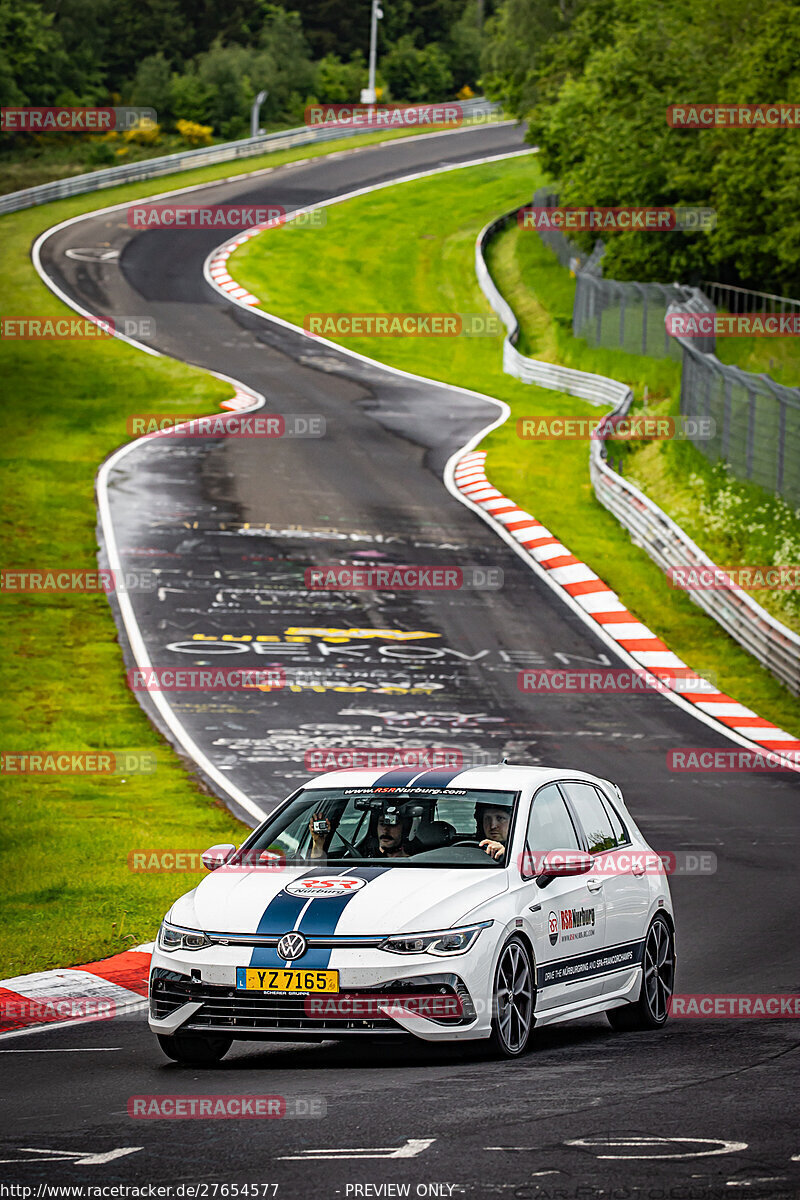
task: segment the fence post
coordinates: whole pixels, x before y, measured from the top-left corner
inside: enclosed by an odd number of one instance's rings
[[[748,479],[752,478],[754,450],[756,410],[756,400],[755,393],[748,387],[748,404],[749,408],[748,419],[747,448],[746,446],[746,474]]]
[[[723,402],[723,427],[721,445],[721,456],[726,462],[728,457],[730,434],[732,400],[731,393],[731,381],[730,377],[726,376],[724,381]]]
[[[784,461],[786,430],[786,404],[784,399],[780,396],[779,401],[779,432],[777,449],[776,480],[775,486],[776,494],[780,495],[783,487]]]

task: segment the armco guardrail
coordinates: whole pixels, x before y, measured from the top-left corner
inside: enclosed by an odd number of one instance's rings
[[[9,213],[70,196],[225,162],[255,156],[268,151],[275,151],[377,131],[358,127],[325,124],[296,128],[252,138],[177,153],[70,177],[0,196],[0,214]],[[460,104],[467,125],[500,112],[500,106],[481,97]]]
[[[612,470],[605,459],[605,443],[595,440],[590,449],[590,471],[593,488],[598,499],[630,533],[633,539],[665,573],[672,567],[698,567],[716,569],[716,565],[677,524],[633,484]],[[693,590],[687,593],[694,602],[717,621],[733,638],[783,682],[795,694],[800,694],[800,636],[777,620],[741,589],[726,588],[705,591]]]
[[[716,570],[716,565],[671,518],[630,482],[607,465],[605,441],[595,438],[590,444],[590,476],[596,497],[628,531],[633,539],[665,573],[672,567],[701,567]],[[615,406],[609,418],[627,413],[634,397],[630,388],[618,381],[520,356],[514,345],[520,333],[517,318],[493,282],[483,255],[486,244],[495,233],[517,217],[514,211],[490,223],[479,233],[476,245],[476,273],[483,292],[494,311],[502,318],[508,332],[504,342],[504,370],[519,379],[569,393],[597,404],[611,403]],[[732,637],[787,686],[792,693],[800,695],[800,636],[777,620],[739,588],[726,588],[704,591],[688,591],[690,598],[721,625]]]
[[[609,378],[526,357],[520,354],[516,348],[519,332],[517,318],[494,284],[485,261],[484,249],[491,237],[516,217],[516,210],[491,222],[481,231],[476,242],[475,263],[479,284],[490,305],[503,321],[507,331],[503,348],[503,366],[505,372],[527,383],[531,383],[579,397],[595,405],[621,405],[628,396],[629,404],[633,395],[625,385]]]

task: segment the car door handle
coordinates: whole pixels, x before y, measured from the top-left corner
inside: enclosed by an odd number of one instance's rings
[[[529,905],[530,911],[535,912],[541,911],[541,904]]]
[[[593,878],[586,881],[588,890],[592,892],[596,892],[602,889],[604,880]]]
[[[638,864],[632,867],[632,875],[638,878],[642,877],[644,873],[644,866]]]

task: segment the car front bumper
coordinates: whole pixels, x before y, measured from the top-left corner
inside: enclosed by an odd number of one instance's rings
[[[491,1031],[492,940],[481,937],[467,953],[443,958],[427,954],[397,955],[371,948],[333,950],[328,967],[339,972],[339,994],[270,993],[239,990],[236,986],[236,969],[249,964],[251,949],[217,946],[204,951],[166,953],[155,947],[150,974],[150,1028],[159,1034],[227,1034],[237,1039],[313,1041],[352,1036],[395,1036],[409,1034],[430,1042],[487,1038]]]

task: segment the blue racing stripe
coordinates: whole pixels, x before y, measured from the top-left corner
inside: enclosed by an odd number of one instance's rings
[[[340,917],[348,904],[362,889],[331,899],[321,898],[313,901],[302,918],[298,929],[308,937],[324,937],[334,934]],[[310,947],[296,965],[304,969],[324,968],[328,966],[332,951],[330,947]],[[347,872],[346,877],[353,877],[366,880],[367,884],[391,868],[377,866],[356,868]]]
[[[407,785],[415,776],[419,774],[419,768],[408,769],[407,767],[402,769],[394,769],[381,776],[370,785],[368,785],[369,788],[386,787],[401,787]]]
[[[460,767],[455,770],[451,768],[431,768],[414,778],[413,782],[409,785],[411,789],[422,787],[428,788],[433,787],[444,787],[448,784],[457,776],[463,772],[464,768]]]
[[[257,934],[281,936],[288,931],[293,929],[302,909],[307,902],[307,898],[300,896],[292,896],[281,890],[269,903],[263,913],[257,929]],[[250,962],[250,967],[285,967],[285,960],[278,956],[276,947],[256,946],[253,950]],[[320,874],[320,869],[303,872],[294,878],[299,879]]]

